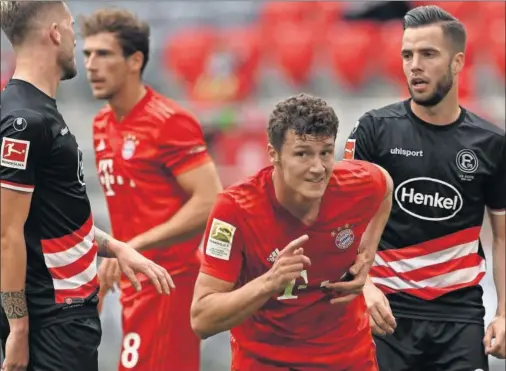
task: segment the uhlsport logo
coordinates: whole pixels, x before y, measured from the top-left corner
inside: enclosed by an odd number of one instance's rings
[[[395,189],[395,199],[400,208],[405,212],[412,216],[423,220],[432,221],[441,221],[453,218],[461,209],[463,205],[463,200],[461,195],[457,189],[452,185],[438,179],[422,177],[405,180]]]

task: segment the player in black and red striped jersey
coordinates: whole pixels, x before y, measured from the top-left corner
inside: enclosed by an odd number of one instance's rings
[[[135,272],[146,274],[160,290],[168,293],[173,284],[166,270],[147,259],[125,244],[112,238],[95,227],[84,180],[82,152],[58,110],[54,99],[59,81],[72,78],[77,74],[74,56],[75,42],[72,17],[64,2],[1,2],[2,29],[12,43],[17,57],[16,70],[1,96],[2,105],[0,125],[1,142],[0,155],[1,215],[1,288],[0,337],[5,358],[1,371],[69,371],[98,371],[98,358],[97,349],[102,335],[97,309],[97,255],[117,258],[122,269],[139,291],[140,285]]]
[[[504,131],[458,105],[458,73],[463,69],[466,38],[465,28],[457,19],[435,6],[415,8],[405,16],[401,55],[412,99],[369,112],[362,116],[353,130],[345,148],[345,157],[370,161],[384,167],[392,176],[395,188],[392,212],[385,228],[374,264],[370,271],[371,280],[364,290],[370,311],[380,371],[437,371],[488,370],[487,354],[502,358],[506,357],[505,332],[505,245],[506,173]],[[493,248],[494,278],[498,296],[497,312],[485,335],[484,322],[483,289],[479,284],[486,272],[485,256],[479,239],[485,209],[489,212],[494,237]]]

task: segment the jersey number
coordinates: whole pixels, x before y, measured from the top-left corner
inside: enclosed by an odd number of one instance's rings
[[[124,368],[130,369],[136,366],[139,360],[139,353],[138,351],[141,344],[141,336],[137,333],[132,332],[125,335],[123,339],[123,350],[121,354],[121,363]]]
[[[293,279],[285,288],[283,294],[276,299],[281,300],[286,300],[297,299],[298,297],[297,295],[293,295],[293,291],[296,284],[296,279]],[[308,279],[307,270],[303,270],[302,272],[301,270],[301,276],[304,280],[304,284],[297,285],[297,289],[300,290],[306,289],[308,284]],[[320,283],[320,287],[324,287],[324,286],[331,281],[327,280]],[[346,274],[342,276],[344,277]]]

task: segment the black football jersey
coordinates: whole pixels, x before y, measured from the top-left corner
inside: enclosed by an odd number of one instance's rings
[[[480,282],[486,272],[486,263],[480,240],[480,234],[486,206],[493,213],[504,214],[506,206],[505,136],[502,130],[463,108],[457,121],[444,126],[431,125],[414,116],[408,100],[367,112],[359,119],[346,143],[344,157],[370,161],[384,167],[390,174],[394,183],[393,204],[391,213],[383,234],[375,261],[370,273],[372,280],[388,296],[394,315],[401,317],[483,323],[484,311]]]
[[[94,237],[94,224],[84,181],[82,152],[57,108],[56,101],[29,83],[19,80],[11,80],[1,94],[1,121],[0,182],[3,189],[32,193],[31,205],[24,229],[27,253],[26,293],[31,327],[50,323],[73,316],[97,315],[97,247]],[[3,312],[1,317],[5,320]]]

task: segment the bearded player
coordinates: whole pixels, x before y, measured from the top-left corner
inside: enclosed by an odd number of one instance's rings
[[[364,293],[370,311],[380,371],[432,371],[489,370],[487,354],[504,359],[506,355],[505,328],[506,303],[505,250],[506,170],[504,131],[461,106],[458,97],[459,74],[464,67],[466,52],[466,30],[460,21],[447,12],[435,6],[423,6],[410,10],[404,18],[404,30],[400,54],[412,99],[367,112],[360,118],[348,141],[345,157],[369,161],[388,169],[395,183],[394,203]],[[486,271],[485,255],[480,242],[480,235],[486,209],[489,213],[493,235],[493,274],[496,287],[498,304],[495,316],[485,333],[482,279]]]
[[[117,258],[122,269],[132,281],[138,291],[142,286],[134,273],[141,272],[151,279],[161,292],[169,293],[173,284],[166,270],[150,261],[124,243],[117,240],[95,227],[84,179],[83,155],[71,130],[58,110],[56,98],[59,81],[72,79],[77,72],[74,54],[76,42],[73,29],[73,16],[63,1],[1,1],[0,5],[2,30],[12,44],[16,58],[16,68],[12,77],[1,94],[0,137],[1,240],[0,249],[0,341],[4,358],[1,371],[98,371],[98,349],[102,333],[97,308],[97,255]]]
[[[197,119],[174,102],[164,97],[143,83],[142,74],[149,59],[149,26],[141,22],[128,11],[116,9],[103,9],[81,20],[81,29],[84,39],[83,50],[87,75],[94,97],[108,101],[108,105],[99,112],[93,123],[93,134],[97,171],[108,204],[113,236],[129,241],[130,245],[167,269],[171,274],[177,289],[170,298],[157,296],[154,287],[147,287],[141,295],[135,293],[128,281],[122,278],[120,282],[122,311],[123,337],[119,370],[150,371],[156,370],[175,371],[199,371],[200,341],[190,327],[190,308],[194,286],[200,265],[198,249],[210,211],[221,186],[215,167],[207,152],[202,132]],[[112,289],[120,277],[117,261],[110,261],[100,267],[99,275],[103,290]]]
[[[387,173],[375,165],[360,161],[334,163],[334,145],[338,128],[338,119],[333,109],[321,99],[302,94],[279,102],[270,117],[268,128],[268,154],[273,166],[262,169],[254,176],[229,188],[220,195],[209,220],[205,237],[205,250],[200,274],[197,280],[191,318],[193,328],[203,339],[231,328],[232,371],[298,370],[377,371],[375,349],[370,331],[365,302],[361,292],[382,231],[391,207],[391,180]]]

